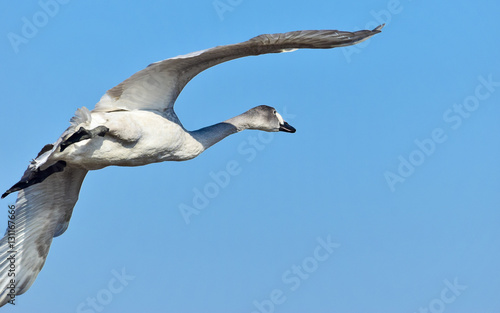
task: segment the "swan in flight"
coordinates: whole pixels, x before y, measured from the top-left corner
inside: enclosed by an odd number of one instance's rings
[[[6,234],[0,241],[0,306],[15,301],[15,296],[22,294],[30,288],[44,264],[53,238],[66,232],[83,181],[88,171],[101,169],[108,166],[139,166],[157,162],[190,160],[227,136],[246,129],[255,129],[270,132],[295,132],[294,128],[288,124],[274,108],[262,105],[220,123],[194,131],[186,130],[174,112],[174,103],[185,85],[200,72],[223,62],[247,56],[290,51],[303,48],[326,49],[356,44],[380,32],[384,24],[374,29],[351,32],[328,30],[294,31],[286,33],[261,35],[240,43],[216,47],[160,61],[150,65],[106,92],[91,112],[85,106],[77,110],[68,127],[55,143],[45,145],[37,156],[29,165],[21,179],[3,194],[2,199],[14,192],[18,192],[17,200],[10,217]]]

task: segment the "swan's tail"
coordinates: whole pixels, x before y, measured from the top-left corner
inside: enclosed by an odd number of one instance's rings
[[[32,185],[43,182],[46,178],[55,173],[60,172],[65,168],[66,162],[59,160],[54,160],[51,158],[56,151],[62,151],[63,146],[67,139],[74,135],[82,127],[87,127],[92,120],[90,111],[85,106],[76,110],[74,118],[73,116],[70,121],[71,125],[60,137],[54,144],[48,144],[44,146],[35,159],[33,159],[25,172],[19,182],[14,185],[1,196],[2,199],[14,192],[20,191]]]
[[[53,144],[49,144],[44,147],[37,156],[31,163],[30,168],[33,170],[37,170],[48,163],[50,158],[53,154],[59,148],[62,143],[72,135],[81,127],[86,127],[91,124],[92,119],[90,111],[85,107],[77,109],[74,116],[70,120],[71,124],[69,128],[65,130],[58,140]]]

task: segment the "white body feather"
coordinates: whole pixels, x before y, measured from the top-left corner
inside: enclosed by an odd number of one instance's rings
[[[111,165],[124,166],[137,166],[166,161],[179,161],[192,159],[204,151],[203,145],[192,137],[191,133],[187,131],[176,120],[176,116],[166,117],[150,111],[133,110],[134,111],[92,112],[92,118],[86,127],[91,129],[101,125],[109,128],[109,134],[103,137],[97,137],[90,140],[85,140],[71,145],[62,152],[54,152],[46,162],[50,163],[58,160],[63,160],[70,164],[75,164],[87,170],[97,170]],[[122,125],[127,125],[126,129]]]

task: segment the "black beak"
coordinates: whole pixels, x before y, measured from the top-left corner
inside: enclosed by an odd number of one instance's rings
[[[279,132],[280,131],[292,133],[295,133],[296,131],[297,130],[286,122],[283,123],[285,124],[280,124]]]

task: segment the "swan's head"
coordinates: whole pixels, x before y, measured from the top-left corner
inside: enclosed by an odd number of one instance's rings
[[[272,107],[264,105],[261,105],[251,109],[244,114],[247,119],[248,123],[248,129],[255,129],[270,132],[276,132],[281,131],[286,132],[293,133],[297,130],[287,123],[277,111]]]

